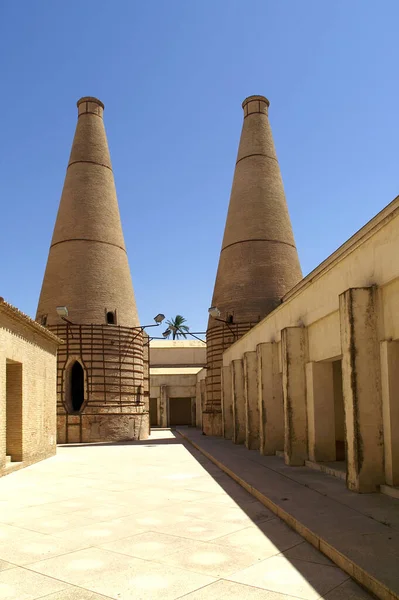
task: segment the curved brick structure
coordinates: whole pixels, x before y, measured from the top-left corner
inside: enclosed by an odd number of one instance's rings
[[[278,305],[283,295],[302,279],[302,275],[294,239],[282,181],[268,118],[269,101],[264,96],[251,96],[243,102],[244,118],[224,235],[212,302],[221,312],[221,320],[233,319],[230,327],[210,317],[207,332],[208,365],[207,384],[207,404],[203,419],[204,433],[221,435],[221,364],[223,351]]]
[[[59,352],[58,367],[58,410],[59,442],[130,439],[148,436],[148,401],[143,392],[143,340],[141,330],[131,328],[139,326],[139,322],[122,230],[111,162],[103,120],[104,105],[97,98],[85,97],[78,101],[78,119],[39,301],[36,319],[54,331],[67,342]],[[83,381],[83,403],[77,411],[78,401],[72,403],[71,390],[79,390],[79,380],[75,383],[74,375]],[[57,314],[56,306],[67,306],[69,324]],[[75,367],[75,375],[71,373],[75,362],[81,363]]]
[[[67,306],[70,320],[75,323],[94,323],[103,324],[105,320],[105,310],[117,310],[117,323],[126,326],[137,326],[139,323],[120,219],[111,162],[103,120],[103,104],[95,98],[82,98],[78,103],[78,120],[52,240],[37,312],[37,320],[47,314],[47,326],[63,322],[56,312],[56,306]]]

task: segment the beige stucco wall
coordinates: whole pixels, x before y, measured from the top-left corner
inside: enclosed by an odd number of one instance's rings
[[[31,327],[27,318],[21,319],[18,315],[14,318],[10,309],[3,310],[4,304],[0,303],[0,475],[10,471],[16,466],[24,466],[56,454],[56,356],[58,341],[36,324]],[[7,451],[7,440],[10,447],[10,436],[20,438],[20,448],[12,457],[13,463],[6,459]],[[18,398],[10,397],[10,390],[14,391],[19,384],[17,378],[22,384],[22,389],[17,389]],[[14,416],[10,422],[10,416],[16,409],[20,415]],[[15,406],[23,396],[20,409]]]
[[[191,422],[186,424],[195,426],[196,422],[196,411],[197,375],[199,368],[182,367],[184,368],[150,368],[150,399],[156,399],[157,403],[158,426],[163,427],[170,427],[170,399],[175,398],[186,398],[191,400],[192,412]]]
[[[202,415],[201,406],[201,394],[197,376],[200,372],[204,372],[204,366],[206,362],[206,344],[196,340],[152,340],[150,344],[150,398],[157,403],[157,416],[158,426],[165,427],[170,426],[170,399],[177,398],[186,398],[191,400],[192,412],[192,418],[190,424],[194,426],[199,423]],[[205,378],[203,378],[202,388],[205,388]]]
[[[282,304],[223,353],[223,368],[227,369],[258,349],[260,344],[276,343],[283,390],[285,442],[284,449],[287,464],[303,464],[304,460],[334,460],[336,445],[345,438],[348,486],[355,491],[375,491],[382,482],[399,486],[399,446],[393,433],[399,427],[396,390],[398,386],[399,355],[392,343],[399,339],[399,196],[326,260],[284,296]],[[332,368],[334,361],[341,361],[343,396],[338,389],[337,370]],[[331,362],[331,369],[321,367],[325,361]],[[329,410],[333,419],[326,418]]]
[[[152,367],[164,367],[168,366],[173,367],[195,366],[202,367],[206,365],[206,347],[205,343],[195,340],[153,340],[150,344],[150,361]]]

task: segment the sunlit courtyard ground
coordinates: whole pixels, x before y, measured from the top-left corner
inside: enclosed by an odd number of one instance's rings
[[[326,598],[330,600],[356,600],[372,598],[340,570],[199,453],[184,444],[179,435],[169,431],[152,433],[151,440],[126,444],[60,446],[55,457],[0,479],[0,600],[97,600],[110,598],[121,600],[170,600],[180,598],[191,600],[282,600]]]

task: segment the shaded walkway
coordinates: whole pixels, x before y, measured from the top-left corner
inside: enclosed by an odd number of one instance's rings
[[[399,598],[399,500],[378,493],[370,494],[357,494],[349,491],[343,480],[306,467],[290,467],[285,465],[283,458],[272,456],[263,456],[255,451],[249,451],[242,445],[236,445],[226,439],[214,437],[205,437],[196,429],[181,429],[180,434],[208,456],[227,473],[249,490],[269,508],[303,536],[368,589],[384,600],[393,600]]]
[[[80,445],[59,447],[56,457],[0,479],[0,600],[98,600],[110,598],[121,600],[171,600],[179,598],[190,600],[282,600],[326,598],[330,600],[365,600],[371,597],[349,579],[348,575],[334,565],[200,453],[168,431],[158,431],[149,441],[136,443]]]

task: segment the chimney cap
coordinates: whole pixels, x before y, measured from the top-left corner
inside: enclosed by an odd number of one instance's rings
[[[242,106],[243,109],[249,102],[256,101],[260,101],[266,103],[266,104],[269,108],[270,104],[269,100],[264,96],[260,95],[253,95],[248,97],[243,101]]]
[[[78,100],[77,103],[77,107],[84,102],[90,102],[98,104],[103,110],[104,108],[104,104],[98,99],[94,97],[86,96],[88,97],[83,97]]]

